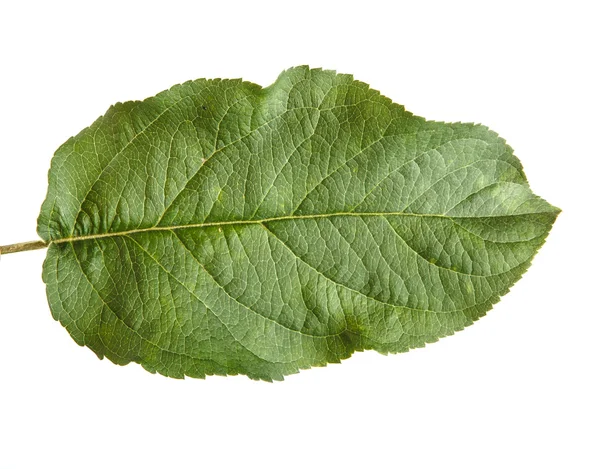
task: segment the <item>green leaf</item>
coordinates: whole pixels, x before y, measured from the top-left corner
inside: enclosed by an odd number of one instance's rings
[[[432,122],[415,116],[351,76],[301,66],[286,71],[268,88],[239,80],[198,80],[179,85],[144,101],[119,104],[57,150],[49,175],[49,190],[38,221],[38,234],[51,245],[42,271],[53,316],[65,326],[76,342],[119,364],[139,362],[145,369],[172,377],[244,374],[254,379],[276,380],[302,369],[340,361],[358,350],[372,349],[384,353],[403,352],[454,333],[481,317],[525,272],[560,211],[531,192],[520,163],[504,140],[482,125]]]

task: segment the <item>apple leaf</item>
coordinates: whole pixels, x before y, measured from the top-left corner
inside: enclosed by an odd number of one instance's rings
[[[43,271],[51,312],[77,342],[121,365],[136,361],[149,371],[173,377],[244,374],[254,379],[278,380],[301,369],[338,362],[359,350],[371,349],[384,353],[403,352],[454,333],[477,320],[519,279],[546,238],[559,210],[532,193],[518,160],[503,139],[482,125],[432,122],[416,116],[349,75],[299,66],[283,72],[269,88],[238,80],[196,80],[179,85],[146,100],[117,104],[90,126],[58,148],[49,173],[49,190],[38,221],[38,233],[49,248]]]

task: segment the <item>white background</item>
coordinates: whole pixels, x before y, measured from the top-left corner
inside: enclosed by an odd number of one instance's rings
[[[411,353],[385,357],[373,352],[359,353],[342,364],[305,371],[276,384],[251,381],[244,377],[174,380],[146,373],[139,365],[117,366],[76,345],[50,314],[41,277],[43,251],[3,256],[0,265],[0,468],[252,467],[600,468],[599,347],[600,342],[598,201],[599,163],[599,17],[592,1],[538,2],[344,2],[169,2],[0,2],[0,245],[36,239],[36,218],[46,191],[47,171],[54,150],[118,101],[144,98],[182,81],[202,77],[240,77],[267,86],[286,68],[300,63],[351,73],[417,114],[435,120],[483,122],[506,138],[522,161],[534,191],[564,210],[528,273],[485,318],[464,331]]]

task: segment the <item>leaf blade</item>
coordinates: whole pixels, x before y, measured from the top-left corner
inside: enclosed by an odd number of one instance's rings
[[[273,85],[264,89],[238,80],[190,81],[142,102],[120,104],[58,150],[51,167],[49,194],[42,208],[38,230],[44,240],[52,243],[43,272],[53,316],[64,324],[77,342],[118,363],[137,361],[149,370],[176,377],[242,373],[254,378],[272,380],[304,368],[340,361],[357,350],[374,349],[384,353],[404,351],[458,331],[483,315],[525,271],[550,230],[558,211],[531,192],[518,159],[502,139],[481,125],[433,123],[414,116],[348,75],[299,67],[284,72]]]

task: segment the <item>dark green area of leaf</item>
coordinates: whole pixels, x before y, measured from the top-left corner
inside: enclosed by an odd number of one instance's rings
[[[340,361],[358,350],[372,349],[383,353],[407,351],[462,329],[485,314],[522,275],[546,237],[559,211],[531,192],[518,159],[502,139],[482,125],[432,122],[415,116],[351,76],[299,66],[286,71],[268,88],[237,80],[198,80],[179,85],[144,101],[119,104],[57,150],[49,175],[49,190],[39,218],[38,233],[50,244],[43,275],[53,316],[65,326],[76,342],[121,365],[134,361],[150,371],[173,377],[244,374],[254,379],[273,380],[302,369]]]

